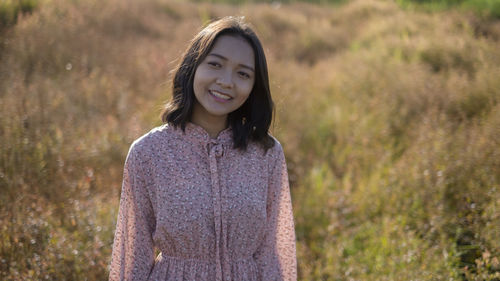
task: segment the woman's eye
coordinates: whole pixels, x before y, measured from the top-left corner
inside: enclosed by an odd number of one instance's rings
[[[241,76],[239,77],[242,77],[246,79],[250,78],[250,75],[248,73],[244,72],[239,72],[237,73]]]
[[[208,62],[209,65],[215,67],[219,67],[222,65],[220,63],[216,62]]]

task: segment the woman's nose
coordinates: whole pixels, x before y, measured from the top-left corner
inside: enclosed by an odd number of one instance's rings
[[[225,71],[220,74],[221,75],[217,78],[216,82],[218,85],[224,88],[232,88],[233,84],[232,77],[232,72],[230,71]]]

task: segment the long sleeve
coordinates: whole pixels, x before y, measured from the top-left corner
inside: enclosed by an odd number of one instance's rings
[[[276,143],[276,161],[272,167],[269,181],[267,205],[267,221],[264,239],[254,256],[259,268],[259,280],[265,281],[280,280],[284,280],[288,281],[297,279],[297,270],[296,251],[295,236],[292,207],[286,163],[281,145]]]
[[[147,280],[154,263],[154,256],[153,233],[155,229],[155,222],[153,209],[148,193],[145,179],[148,175],[144,171],[144,163],[138,157],[137,145],[133,144],[130,149],[125,162],[121,195],[111,260],[109,280]]]

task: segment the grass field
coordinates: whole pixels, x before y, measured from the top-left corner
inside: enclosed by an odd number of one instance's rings
[[[243,15],[255,26],[268,55],[272,91],[278,111],[272,132],[283,144],[289,167],[297,236],[299,280],[500,280],[500,22],[495,13],[496,1],[445,1],[446,5],[423,1],[364,0],[273,3],[250,2],[243,4],[182,2],[173,0],[105,1],[100,0],[1,1],[0,12],[0,280],[106,280],[119,200],[124,158],[131,141],[160,124],[159,113],[170,96],[170,73],[189,40],[207,21],[226,15]]]

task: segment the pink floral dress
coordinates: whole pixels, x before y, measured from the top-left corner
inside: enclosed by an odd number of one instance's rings
[[[293,216],[286,164],[282,148],[278,141],[266,152],[257,144],[251,142],[245,151],[233,148],[231,128],[222,131],[216,139],[212,139],[204,129],[189,122],[185,131],[167,124],[153,129],[132,144],[125,162],[123,183],[110,267],[110,280],[211,280],[263,280],[296,280],[296,254]],[[155,257],[155,248],[161,253]]]

